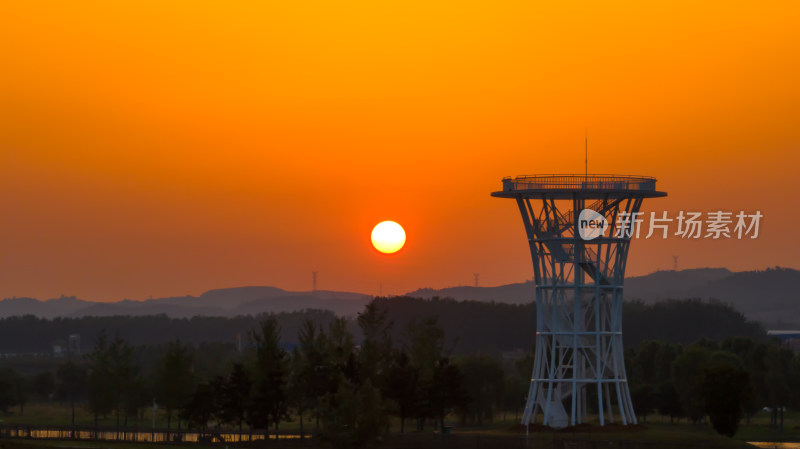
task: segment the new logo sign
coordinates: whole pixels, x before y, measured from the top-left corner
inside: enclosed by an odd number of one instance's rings
[[[579,213],[578,224],[578,229],[580,237],[585,240],[592,240],[598,237],[605,235],[609,227],[607,220],[605,216],[591,209],[584,209]]]

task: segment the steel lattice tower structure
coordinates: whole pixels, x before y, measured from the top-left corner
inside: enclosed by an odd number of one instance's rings
[[[523,426],[537,422],[537,415],[541,412],[543,425],[557,427],[584,423],[587,418],[587,400],[595,401],[600,425],[614,421],[615,410],[622,424],[636,423],[624,365],[622,331],[622,296],[626,263],[631,237],[638,234],[639,210],[644,199],[667,196],[655,189],[656,179],[642,176],[588,175],[537,175],[503,179],[503,190],[491,194],[495,197],[515,199],[521,213],[531,253],[536,285],[536,340],[534,366],[522,422]]]

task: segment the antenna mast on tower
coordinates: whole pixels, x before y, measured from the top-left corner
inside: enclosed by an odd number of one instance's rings
[[[588,127],[585,131],[585,176],[588,180]]]

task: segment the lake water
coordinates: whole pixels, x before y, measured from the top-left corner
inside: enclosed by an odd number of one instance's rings
[[[747,443],[756,446],[760,448],[769,449],[800,449],[800,442],[749,442]]]
[[[177,434],[181,434],[183,442],[198,442],[200,434],[196,432],[135,431],[97,430],[45,429],[21,428],[3,429],[3,436],[13,438],[56,439],[101,440],[138,442],[167,442]],[[264,434],[258,433],[249,434],[227,433],[214,433],[216,443],[221,439],[228,443],[246,441],[265,440]],[[283,434],[269,434],[268,438],[272,440],[279,439],[300,439],[301,435]],[[307,434],[304,438],[310,438]]]

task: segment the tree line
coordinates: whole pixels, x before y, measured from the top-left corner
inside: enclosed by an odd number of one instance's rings
[[[142,422],[154,399],[167,418],[167,429],[191,427],[207,435],[226,429],[254,432],[279,432],[281,423],[297,421],[303,434],[309,432],[334,445],[351,448],[375,440],[388,431],[391,416],[397,417],[398,431],[431,428],[443,430],[450,421],[480,425],[502,414],[518,417],[525,400],[532,366],[532,337],[525,341],[530,350],[512,358],[497,351],[456,353],[457,340],[447,334],[460,310],[491,310],[492,304],[403,298],[373,300],[354,320],[335,316],[321,324],[313,312],[298,323],[295,336],[288,343],[278,315],[263,317],[244,337],[245,343],[241,349],[233,344],[188,343],[177,340],[161,345],[135,345],[122,336],[99,331],[88,354],[62,362],[56,369],[25,377],[7,367],[0,370],[0,409],[6,411],[29,400],[58,400],[71,404],[73,424],[77,406],[89,410],[97,424],[101,418],[112,418],[119,429]],[[763,338],[763,330],[737,318],[736,313],[723,304],[694,301],[673,302],[656,307],[634,303],[640,320],[648,320],[647,309],[675,319],[685,310],[711,310],[719,321],[748,335],[719,341],[705,339],[686,345],[672,341],[644,341],[626,350],[626,361],[635,409],[644,422],[651,413],[699,422],[706,416],[725,434],[741,415],[721,413],[737,409],[747,417],[764,406],[772,407],[775,425],[780,425],[785,406],[800,406],[800,387],[792,380],[800,377],[800,361],[789,351]],[[441,315],[424,314],[426,304]],[[478,322],[465,321],[460,327],[481,326]],[[501,305],[500,310],[521,310],[517,306]]]
[[[62,362],[55,373],[35,376],[51,376],[50,393],[43,387],[41,397],[49,397],[56,390],[58,399],[71,404],[73,425],[76,407],[85,407],[94,417],[95,425],[103,418],[112,417],[117,428],[135,427],[155,400],[167,418],[167,429],[180,429],[185,425],[208,436],[227,428],[267,433],[280,431],[280,425],[290,420],[299,420],[301,434],[312,432],[323,441],[339,447],[357,447],[375,440],[387,432],[391,414],[400,417],[400,432],[405,431],[406,421],[412,419],[419,430],[428,427],[443,428],[446,416],[456,410],[465,410],[471,402],[462,368],[446,349],[444,330],[435,319],[422,320],[407,326],[407,340],[401,345],[391,339],[392,324],[373,301],[355,320],[362,337],[358,344],[347,319],[337,317],[325,327],[308,318],[303,322],[298,333],[296,345],[288,346],[282,342],[280,325],[274,317],[266,317],[249,333],[244,351],[229,361],[221,372],[213,376],[198,376],[194,352],[189,345],[177,341],[169,343],[148,373],[137,361],[138,350],[120,336],[109,337],[103,330],[96,337],[93,350],[83,357]],[[20,389],[9,385],[5,390],[0,382],[0,391],[16,392]],[[12,398],[6,402],[6,409],[17,402]]]
[[[110,329],[134,346],[159,345],[178,340],[188,344],[199,345],[203,343],[235,343],[238,335],[244,336],[256,329],[265,316],[276,318],[280,326],[282,342],[296,344],[301,326],[309,318],[321,327],[328,327],[336,317],[332,311],[306,310],[261,316],[170,318],[164,315],[136,317],[124,316],[41,319],[32,316],[0,318],[0,354],[17,353],[50,353],[54,344],[66,345],[65,340],[69,334],[80,334],[87,340],[104,329]],[[447,337],[446,345],[454,354],[491,353],[526,350],[535,337],[535,306],[434,298],[430,300],[406,297],[380,298],[379,306],[396,325],[390,331],[393,340],[399,339],[413,320],[436,316]],[[713,301],[683,300],[646,304],[635,301],[623,305],[624,345],[634,347],[646,340],[664,340],[687,345],[701,338],[721,339],[733,336],[765,338],[766,334],[759,324],[748,320],[729,305]],[[361,330],[353,317],[348,319],[348,328],[359,342],[362,337]]]
[[[719,341],[703,339],[686,346],[663,341],[644,341],[637,347],[626,350],[625,358],[634,409],[641,420],[646,422],[648,415],[655,412],[672,420],[684,418],[698,424],[706,418],[719,433],[731,436],[735,434],[742,418],[748,422],[755,413],[765,409],[769,411],[772,427],[783,431],[785,410],[789,407],[800,409],[800,357],[776,340],[764,341],[741,337],[735,337]]]

